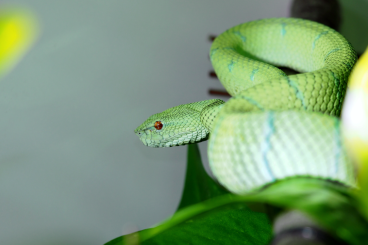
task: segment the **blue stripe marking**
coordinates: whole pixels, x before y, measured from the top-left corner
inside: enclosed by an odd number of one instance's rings
[[[234,63],[232,60],[231,62],[228,66],[229,72],[233,72],[232,71],[234,67]]]
[[[242,35],[239,31],[234,31],[233,33],[237,36],[238,36],[243,40],[241,41],[246,42],[246,37]]]
[[[299,90],[297,86],[297,84],[288,78],[287,77],[288,83],[295,91],[296,95],[296,97],[302,101],[303,108],[306,109],[306,105],[305,100],[303,95]]]
[[[264,109],[260,104],[257,104],[259,103],[251,98],[244,96],[239,96],[242,98],[246,100],[251,103],[251,104],[256,106],[257,107],[261,110],[265,110]]]
[[[353,67],[350,62],[346,62],[348,63],[344,63],[349,69],[353,69],[351,68]]]
[[[322,36],[328,33],[328,31],[324,31],[319,34],[317,36],[313,42],[312,47],[313,51],[314,50],[316,41]]]
[[[340,124],[338,119],[337,118],[333,118],[334,120],[334,136],[336,144],[335,150],[334,161],[334,173],[332,174],[336,175],[338,173],[339,165],[339,161],[341,154],[342,148],[342,144],[340,134],[340,130],[339,126]]]
[[[337,96],[338,99],[342,97],[342,92],[340,88],[339,90],[340,83],[340,79],[337,77],[336,76],[334,72],[331,72],[334,79],[334,81],[337,91],[338,89]]]
[[[250,77],[251,81],[254,81],[254,77],[256,73],[257,73],[259,69],[254,69],[252,72]]]
[[[271,142],[270,144],[271,136],[275,133],[274,120],[274,112],[271,111],[267,113],[267,120],[265,130],[265,139],[262,144],[262,156],[264,164],[269,175],[273,182],[274,180],[275,182],[275,178],[270,167],[270,166],[269,162],[267,158],[267,154],[271,151]]]
[[[332,53],[340,50],[340,48],[336,48],[332,50],[325,56],[324,61],[326,60],[328,56]]]
[[[284,36],[285,36],[286,32],[285,26],[286,28],[286,23],[282,23],[281,26],[282,26],[281,31],[281,35]]]
[[[210,54],[210,58],[212,62],[212,57],[218,50],[218,48],[214,48],[216,49],[211,49]]]

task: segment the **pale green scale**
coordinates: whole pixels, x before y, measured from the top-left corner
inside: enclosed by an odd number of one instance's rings
[[[271,123],[269,113],[257,112],[245,114],[233,114],[221,117],[217,126],[216,134],[212,135],[209,144],[209,158],[212,171],[222,184],[235,193],[242,194],[252,190],[279,179],[296,176],[317,176],[321,178],[338,181],[350,186],[355,186],[354,168],[342,146],[337,156],[336,137],[340,137],[335,128],[336,119],[329,116],[314,112],[279,111],[281,112],[273,112],[273,119]],[[246,153],[246,157],[235,162],[233,156],[240,145],[245,148],[237,150]],[[257,181],[247,182],[250,176],[256,176]],[[223,151],[223,148],[229,148],[234,150]],[[228,137],[234,133],[238,137]],[[239,168],[243,170],[239,176]]]
[[[208,153],[211,169],[219,182],[234,193],[243,194],[281,179],[298,176],[305,176],[336,181],[351,187],[355,186],[354,166],[348,157],[341,138],[339,116],[347,85],[347,79],[356,60],[356,53],[346,39],[334,30],[323,25],[310,21],[292,18],[274,18],[254,21],[242,24],[229,29],[216,38],[210,50],[210,58],[216,73],[225,88],[233,96],[227,103],[217,99],[192,103],[174,107],[150,117],[140,126],[135,131],[145,145],[156,147],[164,147],[199,142],[209,137]],[[286,66],[302,73],[288,76],[275,66]],[[154,125],[158,120],[163,126],[157,130]]]

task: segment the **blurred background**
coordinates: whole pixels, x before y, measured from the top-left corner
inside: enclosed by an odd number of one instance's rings
[[[211,66],[208,56],[210,45],[208,34],[219,34],[229,28],[240,23],[262,18],[289,16],[290,0],[262,0],[258,1],[242,0],[163,1],[91,0],[54,1],[44,0],[2,1],[27,7],[35,12],[41,23],[41,35],[36,44],[15,69],[0,82],[0,244],[9,245],[29,244],[46,245],[72,244],[85,245],[102,244],[124,234],[147,228],[169,217],[176,210],[184,183],[187,147],[159,149],[145,147],[133,133],[134,129],[150,115],[180,104],[220,97],[207,94],[209,88],[222,88],[219,81],[208,76]],[[349,40],[360,54],[364,51],[368,43],[368,0],[341,0],[342,18],[341,33]],[[204,165],[208,165],[206,154],[206,143],[200,143]]]

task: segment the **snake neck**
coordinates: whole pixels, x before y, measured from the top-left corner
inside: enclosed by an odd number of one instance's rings
[[[223,106],[225,102],[223,100],[217,99],[211,100],[212,103],[209,104],[201,110],[200,116],[200,120],[201,122],[209,132],[212,132],[212,127],[213,129],[214,122],[219,112]]]

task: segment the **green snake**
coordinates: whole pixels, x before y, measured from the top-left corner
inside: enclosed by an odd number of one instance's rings
[[[233,193],[242,194],[255,190],[278,180],[298,176],[305,176],[335,181],[349,187],[356,187],[355,167],[347,155],[342,139],[339,118],[350,72],[357,59],[355,51],[347,40],[335,30],[315,22],[296,18],[274,18],[253,21],[238,25],[225,31],[214,40],[210,52],[210,60],[219,79],[232,98],[226,102],[216,99],[191,103],[177,106],[151,116],[134,131],[146,146],[155,147],[169,147],[194,143],[209,139],[208,153],[211,170],[220,183]],[[276,66],[294,69],[301,73],[288,76]]]

